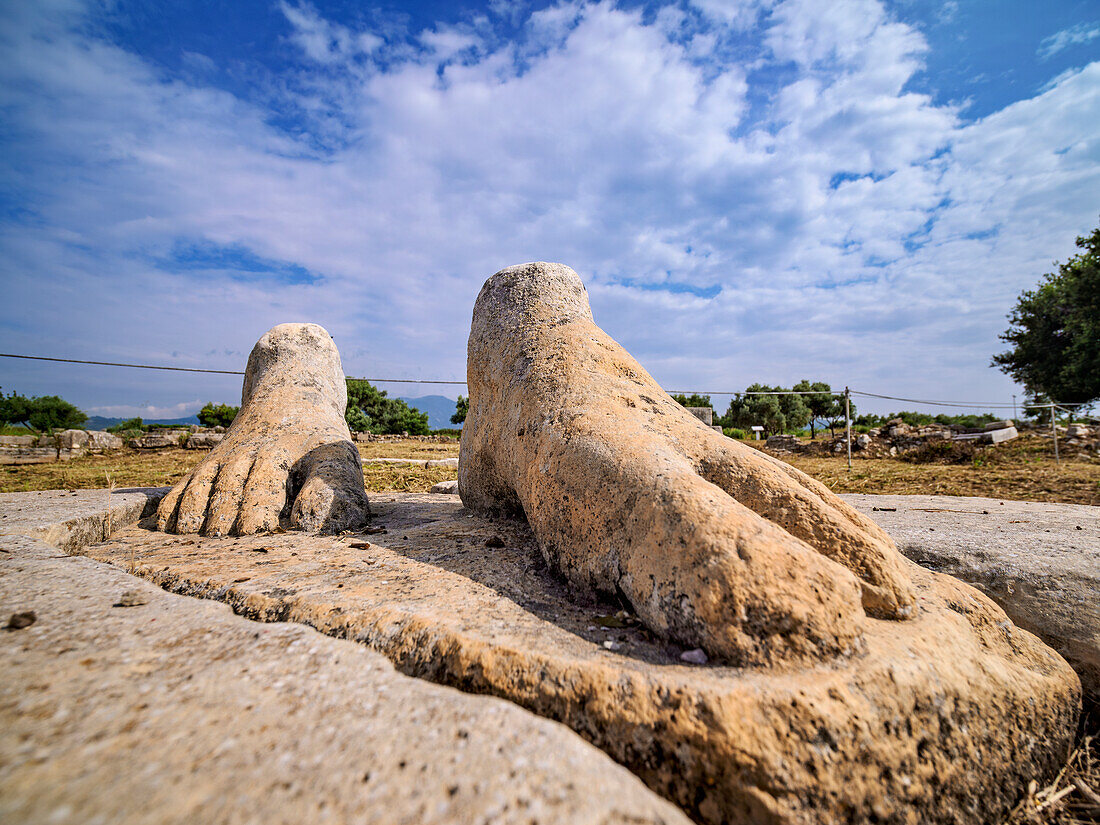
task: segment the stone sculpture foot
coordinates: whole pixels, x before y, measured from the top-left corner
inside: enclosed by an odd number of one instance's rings
[[[338,352],[328,332],[316,324],[282,324],[271,329],[258,341],[249,358],[243,386],[241,409],[220,444],[161,501],[156,519],[160,530],[178,533],[198,533],[211,536],[252,534],[290,527],[327,533],[358,529],[370,517],[360,459],[344,419],[347,401],[346,386]]]
[[[739,665],[834,655],[856,650],[867,617],[902,619],[914,611],[914,599],[904,563],[889,536],[818,483],[792,467],[712,431],[672,400],[630,355],[594,323],[583,283],[574,271],[560,264],[532,263],[504,269],[487,280],[475,304],[468,353],[469,408],[461,443],[459,490],[465,506],[485,514],[525,515],[548,562],[576,584],[619,595],[656,633]]]

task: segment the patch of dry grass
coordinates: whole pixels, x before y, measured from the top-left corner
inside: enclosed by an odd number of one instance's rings
[[[370,442],[357,444],[360,453],[363,458],[397,458],[430,459],[457,458],[459,454],[459,442],[455,440],[441,443],[410,438],[399,441],[387,442]]]
[[[433,467],[429,468],[413,465],[369,465],[364,466],[365,487],[368,492],[394,491],[411,492],[429,492],[432,485],[441,481],[457,479],[457,467]]]
[[[799,456],[783,456],[784,460],[821,481],[837,493],[908,494],[966,496],[978,496],[1002,499],[1100,505],[1100,465],[1066,461],[1059,467],[1053,461],[1035,464],[975,466],[971,465],[925,465],[905,463],[894,459],[870,459],[854,461],[850,473],[843,459]]]
[[[46,464],[0,466],[0,492],[13,492],[58,489],[105,489],[108,485],[106,474],[110,475],[115,488],[169,486],[181,479],[209,453],[205,451],[176,449],[143,452],[126,449],[99,455],[86,455],[69,461]]]
[[[102,455],[88,455],[65,462],[45,464],[0,466],[0,492],[16,492],[57,489],[105,489],[108,485],[108,474],[115,488],[170,486],[180,480],[209,453],[203,450],[168,449],[153,451],[138,451],[127,448]],[[410,492],[427,492],[434,483],[458,477],[456,468],[369,464],[364,467],[366,490],[371,491],[396,490]],[[359,445],[363,458],[422,458],[433,459],[458,457],[458,444],[423,442],[410,439],[399,442],[376,442]]]
[[[1055,462],[1051,439],[1026,433],[1021,439],[992,447],[979,448],[970,461],[961,464],[939,463],[913,463],[895,458],[864,458],[855,453],[851,472],[847,469],[845,456],[782,454],[782,459],[824,483],[837,493],[903,494],[977,496],[1003,499],[1100,505],[1100,462],[1086,454],[1063,447],[1061,464]],[[762,443],[745,442],[759,448]]]
[[[1067,761],[1054,781],[1041,789],[1035,781],[1030,784],[1027,793],[1010,815],[1005,825],[1087,825],[1100,822],[1100,754],[1092,737],[1084,737]]]

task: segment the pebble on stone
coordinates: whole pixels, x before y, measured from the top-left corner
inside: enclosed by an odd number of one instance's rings
[[[681,653],[680,658],[683,661],[692,664],[703,665],[708,662],[708,658],[705,652],[700,648],[695,648]]]

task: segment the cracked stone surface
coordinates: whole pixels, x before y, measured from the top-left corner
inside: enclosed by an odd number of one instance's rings
[[[299,533],[213,538],[173,536],[134,526],[82,552],[126,567],[171,591],[215,599],[254,619],[305,623],[336,637],[354,639],[386,655],[401,671],[474,692],[501,696],[574,729],[700,821],[840,822],[875,817],[884,822],[985,822],[1007,812],[1029,780],[1055,771],[1071,740],[1081,698],[1078,678],[1055,652],[1010,623],[1000,608],[971,586],[906,562],[917,608],[909,622],[866,619],[856,651],[808,666],[736,667],[714,662],[695,666],[679,659],[685,649],[656,635],[633,615],[572,585],[549,570],[529,528],[520,520],[477,517],[451,495],[395,494],[375,496],[371,531],[337,538]]]
[[[325,823],[604,823],[689,825],[683,814],[645,788],[636,778],[566,729],[499,699],[472,696],[398,674],[385,658],[356,643],[329,638],[299,624],[259,624],[233,615],[225,605],[170,594],[113,566],[63,554],[38,540],[9,534],[0,538],[0,609],[6,612],[33,610],[37,619],[25,629],[0,631],[0,821],[16,823]]]

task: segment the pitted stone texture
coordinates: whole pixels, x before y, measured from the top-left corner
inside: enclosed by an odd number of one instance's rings
[[[921,566],[949,574],[975,586],[999,604],[1015,624],[1035,634],[1060,653],[1080,675],[1088,704],[1100,710],[1100,507],[968,497],[848,495],[844,499],[876,521],[894,537],[903,553]]]
[[[462,434],[458,481],[463,502],[477,513],[526,516],[547,561],[577,586],[620,595],[657,634],[735,664],[820,659],[856,651],[869,615],[899,618],[911,615],[915,601],[904,561],[885,532],[811,478],[776,459],[718,434],[669,397],[634,359],[594,323],[583,283],[574,271],[560,264],[530,263],[505,269],[488,279],[475,304],[468,350],[469,411]]]
[[[51,545],[70,553],[77,552],[86,545],[104,541],[116,531],[152,513],[168,488],[116,488],[111,490],[62,490],[10,493],[0,493],[0,534],[29,536],[41,539]]]
[[[59,557],[56,550],[28,538],[0,538],[0,606],[35,611],[38,620],[28,628],[0,633],[4,678],[0,680],[0,822],[60,825],[94,823],[364,823],[557,823],[689,825],[687,818],[619,766],[566,729],[498,699],[471,696],[402,676],[381,656],[351,642],[330,639],[300,625],[260,625],[233,615],[224,605],[172,595],[112,567],[83,558]]]
[[[740,668],[680,661],[685,648],[659,640],[614,600],[599,601],[551,573],[525,523],[474,516],[452,495],[389,493],[375,496],[371,533],[338,537],[309,536],[298,533],[236,539],[169,536],[136,527],[85,553],[135,570],[169,590],[227,601],[238,613],[268,621],[301,622],[340,638],[355,639],[387,655],[401,671],[476,692],[503,697],[573,728],[701,822],[854,823],[981,823],[999,821],[1033,779],[1043,782],[1057,770],[1073,737],[1080,699],[1078,679],[1061,658],[1027,632],[1014,627],[985,595],[949,577],[910,567],[917,607],[911,621],[867,620],[858,652],[797,667]]]
[[[272,531],[282,527],[301,528],[309,531],[336,532],[361,527],[370,516],[360,459],[345,422],[346,386],[338,352],[327,331],[314,324],[284,324],[274,327],[259,340],[248,359],[240,410],[224,437],[195,469],[166,496],[158,512],[158,526],[167,532],[212,535],[240,535]]]

